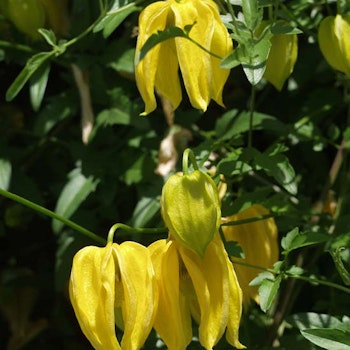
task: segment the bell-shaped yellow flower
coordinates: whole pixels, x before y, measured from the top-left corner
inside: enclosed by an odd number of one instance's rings
[[[298,48],[297,35],[293,34],[285,35],[287,34],[277,34],[270,39],[271,43],[271,47],[267,61],[265,70],[264,74],[264,78],[272,84],[277,90],[281,91],[285,82],[292,73],[297,59]]]
[[[199,170],[196,170],[191,173],[183,175],[179,173],[170,176],[163,187],[161,201],[161,210],[164,221],[170,232],[170,235],[188,248],[191,249],[202,257],[206,248],[213,238],[220,225],[221,217],[221,211],[217,187],[209,175]]]
[[[158,299],[158,291],[153,268],[148,249],[134,242],[125,242],[120,245],[109,243],[103,248],[89,246],[82,249],[74,256],[69,287],[70,298],[78,321],[83,332],[92,345],[97,350],[115,350],[119,349],[132,350],[140,349],[145,341],[153,325]],[[117,339],[115,331],[116,316],[120,312],[122,316],[124,333],[120,345]]]
[[[273,218],[269,218],[261,220],[238,225],[227,226],[223,225],[222,228],[226,241],[236,241],[241,247],[245,256],[244,260],[235,256],[233,259],[241,262],[266,268],[270,268],[278,259],[279,254],[278,241],[278,234],[277,227]],[[259,304],[258,287],[248,285],[261,271],[260,270],[238,264],[234,264],[235,269],[239,283],[242,289],[244,302],[245,307],[249,305],[251,298]],[[263,215],[269,214],[267,209],[260,205],[254,205],[235,215],[223,218],[222,223],[232,222],[247,219],[257,218]]]
[[[324,57],[330,66],[350,77],[350,12],[343,15],[339,14],[335,16],[329,16],[323,19],[319,27],[318,36],[319,46]]]
[[[176,26],[183,29],[189,25],[193,25],[189,34],[191,38],[207,50],[222,58],[232,51],[232,41],[221,19],[215,2],[211,0],[167,0],[152,3],[143,10],[139,18],[139,32],[136,49],[136,82],[141,95],[145,103],[144,115],[151,113],[156,107],[155,89],[170,102],[175,111],[182,99],[181,85],[178,71],[180,67],[185,88],[193,107],[205,111],[211,99],[223,106],[222,91],[230,71],[219,67],[220,60],[206,52],[188,39],[181,37],[172,38],[162,42],[151,49],[140,62],[137,62],[141,48],[150,36],[171,26]]]
[[[220,239],[217,235],[208,246],[202,259],[195,253],[173,240],[159,240],[149,246],[159,288],[159,305],[154,324],[155,329],[166,345],[169,350],[185,350],[192,339],[191,315],[199,325],[199,340],[204,349],[211,350],[223,335],[226,328],[226,338],[229,343],[239,349],[244,348],[238,339],[238,332],[242,309],[242,296],[233,267]]]

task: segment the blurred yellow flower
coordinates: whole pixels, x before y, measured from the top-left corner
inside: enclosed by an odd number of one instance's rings
[[[204,349],[211,350],[223,335],[226,328],[226,338],[229,343],[239,349],[245,348],[238,340],[238,332],[242,308],[242,298],[241,291],[236,278],[235,272],[219,237],[215,236],[214,240],[209,244],[202,259],[196,253],[186,248],[174,240],[159,240],[149,246],[159,288],[159,305],[154,324],[155,329],[165,343],[169,350],[185,350],[192,338],[192,332],[191,315],[199,325],[199,340]]]
[[[136,350],[141,348],[147,337],[152,327],[157,306],[158,294],[154,272],[148,249],[134,242],[125,242],[120,245],[109,243],[103,248],[89,246],[82,249],[74,256],[69,287],[70,299],[82,331],[96,350],[116,350],[121,349]],[[116,323],[123,329],[124,333],[120,345],[116,337],[115,328]]]
[[[278,234],[277,227],[273,218],[269,218],[244,224],[227,226],[223,225],[222,228],[226,241],[236,241],[241,247],[246,259],[235,257],[233,259],[241,262],[266,268],[271,268],[278,259],[279,255],[278,240]],[[243,299],[245,307],[249,305],[251,298],[259,304],[258,288],[255,286],[249,286],[249,283],[262,271],[254,268],[237,264],[234,265],[238,280],[243,292]],[[261,205],[254,205],[237,214],[222,219],[222,224],[246,219],[257,218],[263,215],[269,214],[269,211]]]
[[[277,90],[281,91],[285,82],[293,72],[295,64],[297,60],[298,50],[298,39],[296,34],[275,34],[270,38],[271,46],[270,51],[267,59],[265,71],[263,77],[274,86]],[[270,22],[266,21],[263,21],[261,26],[258,31],[258,33],[262,31],[265,26]]]
[[[320,24],[318,34],[318,38],[320,49],[324,57],[330,66],[350,77],[350,12],[343,15],[339,14],[335,16],[329,16],[323,19]]]
[[[211,0],[168,0],[153,2],[143,10],[139,18],[139,32],[136,49],[136,82],[141,95],[145,103],[144,115],[151,113],[157,106],[154,89],[169,101],[175,111],[182,99],[181,85],[178,70],[181,70],[184,85],[193,107],[205,111],[211,99],[223,106],[222,91],[230,71],[219,67],[220,59],[211,55],[186,38],[180,37],[169,39],[158,44],[149,51],[141,61],[137,62],[141,48],[150,36],[171,26],[176,26],[183,29],[188,25],[193,25],[188,36],[207,50],[222,58],[232,51],[232,41],[229,36],[228,32],[221,19],[215,2]]]

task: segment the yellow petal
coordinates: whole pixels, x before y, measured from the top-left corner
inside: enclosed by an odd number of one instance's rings
[[[242,304],[243,300],[242,291],[239,284],[233,265],[230,260],[228,256],[224,246],[218,234],[215,241],[219,248],[220,254],[225,257],[226,265],[227,263],[229,282],[229,313],[227,325],[226,336],[227,341],[233,346],[238,349],[242,349],[246,347],[239,342],[239,329],[242,312]]]
[[[101,248],[90,246],[82,249],[74,256],[70,279],[69,288],[70,298],[78,321],[83,332],[92,345],[97,350],[103,350],[107,349],[116,350],[121,349],[117,340],[115,332],[114,302],[115,290],[115,267],[112,255],[112,247],[109,243],[105,248]]]
[[[173,110],[175,110],[179,105],[182,99],[182,94],[178,70],[179,66],[176,54],[175,40],[171,39],[160,43],[157,71],[155,81],[155,87],[157,91],[171,103]]]
[[[214,31],[210,47],[210,51],[222,57],[226,56],[233,50],[233,46],[232,41],[227,30],[222,21],[216,5],[214,1],[203,0],[203,1],[207,6],[211,7],[214,17]],[[210,94],[212,99],[220,105],[223,106],[222,96],[222,92],[225,84],[230,74],[230,70],[226,69],[220,68],[220,60],[210,55],[212,76],[212,81],[210,85]]]
[[[121,344],[123,350],[135,350],[140,349],[146,340],[152,328],[157,307],[158,295],[155,276],[149,252],[144,246],[134,242],[125,242],[120,245],[113,244],[113,253],[120,273],[120,277],[124,291],[123,295],[125,299],[122,305],[122,310],[124,326],[124,333]]]
[[[183,78],[185,87],[191,103],[194,107],[205,111],[210,101],[210,89],[209,85],[211,82],[211,62],[210,55],[194,44],[185,38],[177,37],[175,40],[177,53],[181,71]],[[213,33],[214,23],[214,17],[210,9],[206,6],[201,4],[199,0],[192,1],[172,2],[171,7],[174,14],[175,22],[176,26],[183,28],[187,25],[194,24],[190,32],[190,37],[207,49],[210,50]]]
[[[136,47],[135,62],[136,65],[135,70],[135,75],[137,86],[145,103],[145,108],[144,115],[151,113],[155,109],[157,105],[154,91],[155,87],[156,73],[158,68],[160,45],[158,44],[150,50],[140,62],[138,62],[140,51],[144,44],[150,36],[160,30],[164,30],[166,26],[169,8],[168,2],[163,1],[155,2],[146,7],[141,13],[139,17],[139,33]]]
[[[260,266],[266,268],[271,267],[278,259],[279,252],[277,238],[277,227],[273,218],[266,219],[240,225],[226,226],[222,226],[224,235],[227,241],[237,241],[242,248],[245,255],[245,259],[240,259],[234,256],[234,260],[240,260],[249,264]],[[249,283],[262,271],[249,267],[243,266],[238,264],[234,264],[234,268],[236,272],[239,283],[243,291],[244,305],[248,306],[251,298],[259,303],[257,287],[249,286]],[[254,205],[249,208],[235,215],[225,218],[224,222],[235,221],[257,217],[268,214],[268,210],[260,205]]]
[[[208,246],[203,259],[196,254],[178,244],[178,249],[183,262],[192,281],[197,298],[200,311],[199,340],[203,347],[209,350],[217,343],[223,334],[227,325],[229,314],[230,295],[229,278],[227,264],[224,256],[218,246],[215,242],[211,242]]]
[[[173,242],[167,242],[164,240],[159,240],[150,245],[149,247],[158,283],[159,293],[159,300],[158,309],[154,324],[155,329],[166,345],[169,350],[184,350],[191,341],[192,336],[191,319],[190,313],[184,295],[180,294],[179,277],[179,260],[176,247]]]

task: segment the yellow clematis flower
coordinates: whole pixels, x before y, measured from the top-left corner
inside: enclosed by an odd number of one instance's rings
[[[215,2],[211,0],[168,0],[153,2],[141,12],[139,19],[139,32],[136,49],[136,67],[135,71],[137,85],[145,104],[144,116],[156,109],[155,89],[170,102],[175,111],[182,99],[181,85],[178,71],[180,67],[185,88],[193,107],[205,111],[211,99],[223,106],[222,91],[230,71],[219,67],[220,59],[211,55],[186,38],[180,37],[169,39],[158,44],[149,51],[141,61],[137,62],[141,48],[150,36],[171,26],[176,26],[183,29],[188,25],[193,25],[189,34],[192,39],[209,51],[221,57],[225,56],[232,51],[232,41],[221,19]]]
[[[125,242],[120,245],[109,243],[103,248],[89,246],[82,249],[74,256],[69,286],[70,299],[82,331],[96,350],[116,350],[120,349],[131,350],[140,349],[145,341],[152,327],[157,306],[158,294],[154,272],[149,252],[145,247],[134,242]],[[115,331],[116,319],[115,314],[121,314],[124,334],[120,345],[117,339]]]
[[[277,227],[273,218],[269,218],[240,225],[222,226],[224,236],[227,241],[236,241],[241,247],[245,256],[245,259],[234,257],[235,260],[269,269],[278,259],[279,254],[278,241],[278,234]],[[254,286],[249,286],[249,284],[261,271],[253,268],[237,264],[233,264],[235,269],[239,283],[243,291],[243,298],[244,306],[247,307],[252,299],[259,304],[258,287]],[[237,221],[269,214],[269,211],[261,205],[254,205],[237,214],[222,219],[222,224],[233,221]]]
[[[335,16],[329,16],[323,19],[320,24],[318,34],[318,38],[320,49],[324,57],[330,66],[350,77],[350,12],[343,15],[339,14]]]
[[[149,246],[159,288],[159,305],[154,324],[154,328],[163,340],[169,350],[185,350],[192,338],[191,315],[199,325],[199,341],[205,349],[212,349],[223,335],[226,328],[226,338],[229,343],[239,349],[245,348],[238,340],[238,332],[242,308],[242,294],[236,278],[235,272],[219,237],[217,235],[208,246],[203,258],[174,240],[159,240]]]
[[[161,205],[162,216],[171,236],[188,248],[191,249],[202,257],[208,245],[212,240],[220,225],[221,217],[221,211],[218,192],[215,183],[209,175],[199,170],[196,170],[189,174],[178,173],[170,176],[164,185],[162,190]],[[207,223],[204,231],[203,229],[203,222]]]

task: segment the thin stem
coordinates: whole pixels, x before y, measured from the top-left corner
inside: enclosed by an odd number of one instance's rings
[[[253,141],[253,137],[252,133],[253,129],[253,123],[255,104],[255,100],[256,92],[255,87],[256,86],[252,85],[251,90],[251,95],[249,107],[250,112],[249,117],[249,123],[248,142],[248,148],[252,148]]]
[[[297,275],[293,275],[285,274],[290,278],[298,279],[304,281],[305,281],[309,283],[314,283],[326,286],[337,289],[350,294],[350,288],[325,280],[321,280],[313,277],[309,277]]]
[[[104,244],[107,242],[101,237],[81,226],[77,224],[72,221],[61,216],[50,210],[43,207],[24,198],[6,190],[0,189],[0,195],[17,202],[31,209],[44,215],[60,221],[66,225],[88,237],[94,240],[99,243]]]
[[[130,233],[138,233],[143,234],[141,233],[152,234],[161,234],[169,232],[167,231],[169,230],[165,227],[157,228],[135,228],[122,223],[115,223],[110,229],[108,235],[107,242],[113,242],[115,233],[118,229],[121,229]]]
[[[232,226],[241,225],[254,222],[276,217],[276,215],[274,214],[264,214],[266,215],[262,215],[245,219],[234,221],[230,221],[222,223],[221,226]]]
[[[187,148],[183,153],[182,166],[184,175],[188,175],[189,172],[188,167],[189,159],[192,164],[194,169],[197,170],[199,170],[199,168],[195,158],[194,154],[191,149]]]

